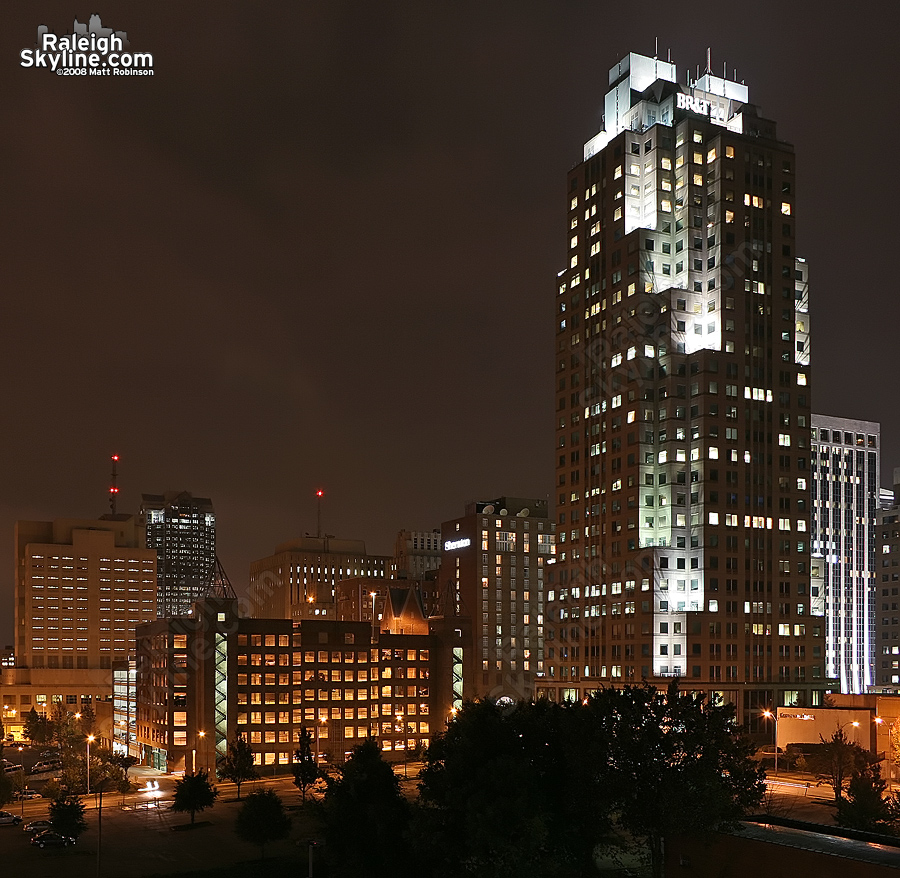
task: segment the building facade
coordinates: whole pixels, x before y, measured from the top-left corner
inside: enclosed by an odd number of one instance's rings
[[[415,531],[403,530],[399,531],[395,543],[393,566],[393,578],[421,579],[429,572],[437,570],[441,562],[441,533],[439,529],[429,531]]]
[[[257,618],[312,619],[336,619],[335,586],[340,580],[362,577],[382,581],[389,579],[393,560],[391,556],[371,555],[367,553],[364,541],[339,539],[328,536],[322,538],[306,537],[287,542],[277,547],[273,555],[251,563],[250,582],[251,613]]]
[[[25,716],[32,708],[49,715],[57,702],[73,713],[90,703],[99,717],[99,702],[111,701],[113,693],[112,669],[115,662],[127,660],[134,650],[134,627],[156,616],[156,553],[145,546],[142,520],[136,516],[118,515],[95,520],[58,519],[51,522],[19,521],[16,525],[16,634],[15,667],[4,667],[0,673],[0,695],[4,704],[4,726],[19,738]]]
[[[880,424],[814,414],[812,418],[811,481],[812,500],[811,549],[814,561],[819,558],[824,579],[825,675],[839,679],[841,693],[861,694],[869,691],[874,682],[875,614],[876,515],[879,504],[879,464]]]
[[[826,687],[823,620],[810,617],[810,364],[807,265],[796,257],[796,162],[791,145],[777,139],[775,123],[760,116],[745,85],[707,74],[682,86],[672,64],[631,53],[610,70],[604,129],[585,145],[584,160],[569,172],[566,198],[566,265],[557,278],[556,298],[557,556],[547,580],[547,631],[545,673],[537,688],[552,698],[574,698],[597,686],[683,678],[693,688],[718,693],[758,732],[761,710],[774,705],[818,704]]]
[[[875,685],[878,692],[900,692],[900,468],[893,470],[893,504],[878,511],[876,522],[876,594]]]
[[[471,638],[462,658],[462,694],[465,699],[488,696],[498,699],[530,699],[536,695],[535,684],[544,671],[544,625],[546,572],[555,556],[555,525],[548,516],[546,500],[503,497],[489,501],[475,501],[466,505],[464,516],[442,523],[442,560],[438,581],[442,596],[442,615],[448,619],[469,619]]]
[[[311,730],[318,760],[339,763],[365,737],[376,736],[385,752],[400,758],[425,746],[448,714],[440,705],[449,698],[431,687],[432,668],[441,640],[428,632],[413,634],[374,634],[370,623],[315,619],[305,620],[240,618],[235,598],[209,596],[196,603],[190,616],[155,621],[138,628],[137,663],[137,735],[144,762],[164,770],[203,768],[211,770],[237,734],[251,745],[258,766],[290,766],[302,728]]]
[[[166,492],[162,495],[143,494],[141,509],[146,521],[147,547],[156,551],[158,560],[157,614],[159,618],[184,615],[206,591],[216,562],[216,518],[211,499],[195,497],[189,492]]]

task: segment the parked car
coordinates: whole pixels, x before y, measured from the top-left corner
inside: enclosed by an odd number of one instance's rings
[[[13,797],[14,801],[37,799],[42,798],[41,794],[34,790],[25,788],[24,790],[14,792]]]
[[[45,750],[39,754],[39,759],[45,759],[53,761],[58,761],[60,757],[59,750]]]
[[[21,822],[22,818],[19,816],[6,811],[0,811],[0,825],[17,825]]]
[[[20,764],[4,763],[3,769],[6,774],[12,774],[20,772],[24,772],[24,766]]]
[[[30,822],[24,825],[23,830],[29,833],[33,833],[52,828],[52,823],[46,819],[39,819]]]
[[[40,831],[30,839],[30,844],[43,848],[46,846],[60,846],[75,845],[76,839],[72,837],[62,835],[51,829]]]
[[[61,762],[57,759],[55,760],[46,760],[37,762],[30,771],[31,774],[38,774],[58,770],[61,766]]]

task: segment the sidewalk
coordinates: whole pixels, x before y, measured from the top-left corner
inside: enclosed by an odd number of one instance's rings
[[[138,778],[145,778],[155,779],[169,776],[167,773],[147,766],[137,765],[129,769],[128,774],[129,778],[137,782]]]

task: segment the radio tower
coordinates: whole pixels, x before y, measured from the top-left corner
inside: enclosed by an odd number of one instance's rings
[[[111,480],[109,491],[109,502],[111,514],[116,516],[116,509],[118,489],[117,484],[117,464],[119,460],[119,455],[115,454],[111,456],[112,465]]]

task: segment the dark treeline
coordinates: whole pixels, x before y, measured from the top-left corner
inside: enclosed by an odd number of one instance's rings
[[[428,748],[416,803],[407,802],[374,739],[361,744],[328,790],[323,803],[330,874],[430,878],[529,876],[596,876],[596,858],[639,851],[655,876],[662,875],[663,839],[673,833],[702,832],[731,827],[764,798],[764,773],[753,758],[754,748],[736,724],[733,707],[709,702],[700,694],[681,692],[674,683],[666,692],[645,685],[598,691],[582,702],[560,704],[544,701],[503,706],[488,700],[467,703]]]

